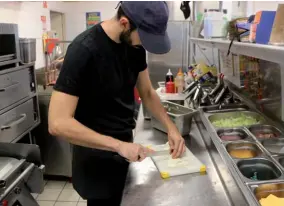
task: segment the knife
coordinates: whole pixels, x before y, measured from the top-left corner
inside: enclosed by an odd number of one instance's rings
[[[170,155],[170,150],[162,150],[158,151],[154,151],[153,153],[149,153],[148,152],[147,157],[152,157],[161,156]],[[128,159],[121,156],[122,155],[116,154],[118,155],[114,155],[114,158],[118,160],[124,160],[129,162],[129,161]],[[140,157],[139,158],[140,160]]]

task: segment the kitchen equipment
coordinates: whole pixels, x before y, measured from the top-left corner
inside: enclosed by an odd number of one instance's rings
[[[281,183],[265,183],[257,185],[253,185],[251,186],[254,197],[255,195],[256,200],[260,201],[262,198],[266,198],[270,195],[272,194],[273,195],[280,198],[284,198],[284,185],[281,181]]]
[[[38,206],[38,204],[31,194],[32,193],[41,193],[44,188],[43,171],[45,167],[41,164],[40,153],[39,149],[37,145],[25,144],[0,143],[0,205],[15,206]]]
[[[233,112],[229,112],[214,114],[209,116],[208,118],[211,123],[214,123],[215,121],[224,120],[231,120],[235,118],[244,117],[242,118],[249,117],[254,118],[256,121],[255,125],[256,124],[260,124],[265,122],[265,119],[259,114],[254,112],[248,111],[240,111],[236,112],[237,111]],[[246,124],[244,121],[242,126],[250,126],[248,125],[244,125]]]
[[[187,147],[186,150],[184,154],[180,159],[174,160],[173,160],[169,154],[162,156],[153,156],[152,159],[160,173],[162,178],[166,178],[193,173],[197,173],[199,172],[203,173],[206,172],[206,166],[201,163],[193,154]],[[167,144],[165,145],[155,145],[149,147],[154,150],[159,150],[159,148],[168,148],[169,150],[169,146]],[[172,161],[176,161],[176,165],[172,162]]]
[[[262,142],[262,143],[266,150],[267,149],[270,153],[275,154],[284,154],[284,138],[279,138],[275,139],[267,139]]]
[[[162,101],[162,104],[167,112],[167,113],[173,122],[176,126],[179,132],[183,135],[188,135],[190,132],[192,120],[192,118],[197,112],[197,110],[190,109],[186,107],[167,101]],[[165,132],[167,132],[166,128],[154,117],[152,117],[152,127],[162,131]]]
[[[237,142],[232,142],[227,144],[226,147],[227,152],[231,155],[232,158],[245,159],[257,157],[263,154],[263,153],[257,144],[251,142],[245,141],[241,141]]]
[[[31,63],[36,61],[36,39],[32,38],[21,38],[20,41],[20,49],[21,59],[23,63]]]
[[[252,137],[248,135],[248,133],[243,129],[238,128],[234,128],[232,129],[222,129],[217,131],[217,133],[221,141],[230,141],[247,140],[252,140]]]
[[[281,170],[271,161],[263,158],[255,158],[251,159],[248,159],[239,161],[237,164],[238,169],[239,169],[243,176],[247,178],[252,180],[257,181],[271,180],[278,179],[282,174]],[[250,178],[254,177],[253,178],[253,179]]]
[[[18,25],[16,24],[12,24],[0,23],[0,66],[14,63],[18,63],[20,60],[19,37],[18,36]]]
[[[281,131],[275,127],[270,125],[254,125],[256,126],[251,126],[249,129],[252,134],[257,138],[261,140],[273,138],[277,138],[283,135]]]

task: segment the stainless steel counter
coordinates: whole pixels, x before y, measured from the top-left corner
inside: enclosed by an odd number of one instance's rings
[[[207,166],[207,175],[195,174],[174,177],[165,180],[161,179],[160,175],[154,164],[150,158],[145,159],[142,163],[132,163],[131,165],[122,206],[189,206],[225,206],[229,205],[242,206],[248,205],[224,164],[209,136],[202,136],[198,129],[203,129],[202,122],[198,120],[192,126],[191,134],[185,138],[187,147],[192,151],[195,156]],[[140,110],[136,129],[135,142],[147,145],[150,144],[163,144],[167,142],[167,135],[152,128],[149,120],[144,121],[142,111]]]

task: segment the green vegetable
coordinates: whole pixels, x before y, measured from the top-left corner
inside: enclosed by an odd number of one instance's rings
[[[218,120],[211,123],[216,127],[222,128],[226,128],[231,127],[229,128],[238,127],[247,126],[261,123],[256,119],[250,116],[243,114],[242,114],[238,117],[234,117]]]

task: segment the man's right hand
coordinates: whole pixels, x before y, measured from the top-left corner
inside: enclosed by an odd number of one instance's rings
[[[134,162],[138,161],[140,162],[144,160],[147,156],[147,154],[151,153],[154,151],[143,146],[135,143],[121,142],[118,148],[118,154],[129,160],[130,162]]]

